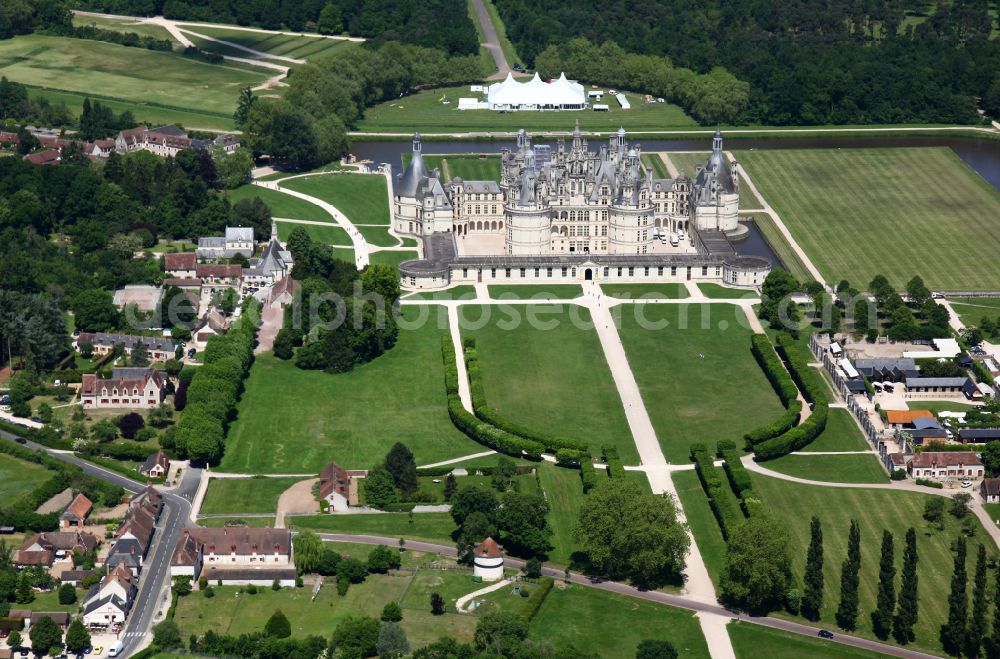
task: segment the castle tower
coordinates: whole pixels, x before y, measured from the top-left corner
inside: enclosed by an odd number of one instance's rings
[[[524,154],[524,161],[518,182],[510,189],[513,199],[508,197],[504,210],[507,229],[506,244],[506,253],[513,255],[537,255],[548,254],[551,250],[551,212],[546,198],[538,193],[538,181],[536,177],[534,165],[534,151],[528,147]]]

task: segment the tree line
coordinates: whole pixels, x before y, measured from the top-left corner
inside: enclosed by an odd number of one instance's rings
[[[972,123],[977,121],[976,100],[981,97],[994,113],[1000,109],[1000,75],[994,65],[1000,55],[1000,41],[988,39],[994,23],[986,0],[960,0],[931,4],[919,1],[801,0],[777,3],[766,0],[652,1],[638,5],[620,0],[565,3],[555,1],[496,0],[508,34],[527,63],[538,66],[551,62],[550,47],[564,48],[575,37],[618,44],[625,52],[656,57],[662,70],[671,65],[707,75],[720,66],[750,86],[749,98],[733,119],[736,124],[803,125],[890,123]],[[614,69],[614,61],[601,60],[608,65],[599,80],[630,79]],[[585,77],[571,68],[566,74]]]

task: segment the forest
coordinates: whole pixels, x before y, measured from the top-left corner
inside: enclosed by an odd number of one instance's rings
[[[750,85],[749,98],[732,123],[778,125],[808,125],[884,123],[970,123],[976,121],[977,98],[986,97],[986,107],[1000,104],[1000,41],[988,38],[997,21],[989,13],[987,0],[955,0],[935,4],[914,0],[788,0],[652,0],[638,4],[621,0],[580,0],[571,4],[555,0],[496,0],[508,33],[527,65],[561,63],[572,39],[582,37],[595,46],[613,41],[624,53],[650,56],[664,68],[689,69],[702,75],[720,67]],[[607,57],[588,62],[588,81],[623,85],[628,81],[619,59]]]

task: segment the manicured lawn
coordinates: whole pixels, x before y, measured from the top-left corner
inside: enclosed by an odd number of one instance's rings
[[[288,180],[282,183],[283,187],[317,197],[333,205],[355,224],[371,224],[388,225],[390,220],[386,187],[386,179],[380,175],[348,174],[326,174]]]
[[[651,153],[653,154],[642,154],[641,158],[641,162],[646,169],[652,169],[654,178],[661,179],[668,179],[672,178],[662,158],[659,154]]]
[[[511,285],[489,285],[488,290],[491,298],[496,299],[522,300],[527,299],[572,299],[578,297],[582,294],[581,286],[574,284],[529,284],[521,285],[513,284]]]
[[[397,345],[377,359],[340,375],[297,369],[292,361],[280,361],[268,353],[257,357],[238,408],[238,417],[229,430],[222,470],[240,473],[316,473],[334,459],[345,468],[368,468],[383,457],[397,440],[406,443],[415,455],[419,465],[482,451],[483,447],[456,430],[447,414],[440,337],[439,320],[432,309],[422,311],[414,306],[402,309],[403,319],[412,320],[430,314],[431,319],[415,329],[400,329]]]
[[[334,246],[331,248],[334,258],[352,263],[355,263],[355,255],[353,247],[344,247]],[[373,261],[375,259],[369,259]]]
[[[697,286],[706,297],[713,299],[733,299],[754,298],[758,297],[757,292],[740,289],[732,288],[713,283],[698,283]]]
[[[405,295],[405,300],[440,300],[475,299],[476,295],[475,287],[471,285],[459,285],[445,290],[429,292],[429,291],[424,292],[420,291]]]
[[[601,290],[605,295],[625,299],[635,299],[639,298],[654,299],[681,299],[689,297],[687,289],[683,284],[677,283],[645,284],[636,284],[601,284]]]
[[[552,543],[554,548],[549,554],[549,558],[552,562],[562,565],[570,565],[574,562],[572,555],[578,549],[573,537],[573,529],[579,517],[579,511],[585,496],[579,470],[563,468],[544,463],[538,465],[538,474],[546,500],[550,506],[549,523],[553,530]]]
[[[324,222],[335,224],[334,220],[328,213],[318,206],[309,202],[281,192],[249,184],[227,192],[230,202],[234,204],[242,199],[257,197],[261,198],[270,208],[273,216],[279,218],[295,219]]]
[[[815,440],[802,449],[803,452],[830,451],[855,451],[868,449],[869,445],[853,419],[850,412],[845,409],[837,408],[831,408],[829,412],[826,428]]]
[[[963,323],[968,326],[981,326],[983,318],[987,317],[992,321],[996,321],[1000,315],[1000,299],[994,298],[950,298],[948,301]]]
[[[366,111],[364,119],[359,123],[358,130],[364,132],[447,133],[469,131],[515,131],[521,128],[531,131],[551,130],[571,131],[578,119],[582,130],[612,132],[623,126],[627,131],[662,130],[669,127],[694,126],[695,122],[677,106],[670,104],[644,103],[639,95],[627,94],[632,106],[630,110],[621,110],[614,99],[609,99],[609,112],[526,112],[502,114],[489,110],[458,110],[458,98],[470,96],[469,87],[465,85],[423,91],[378,105]],[[449,100],[448,104],[442,103],[442,98]]]
[[[83,604],[82,600],[85,594],[83,590],[79,588],[76,589],[77,599],[76,603],[65,605],[59,603],[58,587],[50,591],[46,592],[33,591],[34,595],[34,600],[26,605],[11,603],[13,608],[24,608],[33,611],[66,611],[72,613],[76,613],[77,609]],[[27,639],[27,633],[23,634],[23,638]]]
[[[19,36],[0,42],[0,67],[9,79],[34,86],[70,92],[98,95],[121,101],[158,104],[179,110],[194,110],[228,119],[235,108],[239,90],[244,87],[257,85],[269,75],[265,71],[229,64],[210,64],[177,55],[97,41],[36,35]],[[156,71],[156,85],[147,84],[149,71]]]
[[[369,252],[369,259],[370,263],[376,263],[394,266],[398,267],[401,262],[418,258],[417,252],[408,250],[406,251],[389,251]]]
[[[314,37],[262,33],[231,28],[194,26],[189,28],[182,25],[181,29],[222,40],[267,53],[300,59],[313,60],[339,50],[356,45],[348,41]],[[214,51],[212,42],[206,42],[206,49]],[[242,57],[253,56],[244,51],[240,51]]]
[[[5,505],[9,505],[42,484],[54,475],[54,474],[44,467],[35,463],[22,460],[6,454],[0,454],[0,499]]]
[[[789,455],[762,463],[767,468],[789,475],[810,480],[829,482],[860,483],[887,483],[890,479],[874,454],[845,454],[843,455]]]
[[[782,267],[793,275],[800,282],[812,281],[813,278],[799,256],[793,250],[784,236],[780,231],[771,216],[765,213],[750,213],[749,216],[753,218],[755,224],[768,244],[780,260]]]
[[[358,226],[358,230],[369,244],[376,246],[383,247],[390,247],[399,246],[399,240],[388,233],[388,226]]]
[[[894,534],[897,575],[902,568],[902,554],[907,528],[916,527],[919,559],[919,618],[916,628],[916,648],[940,653],[939,628],[947,619],[948,601],[954,556],[950,547],[961,531],[959,522],[947,514],[944,532],[930,528],[922,518],[925,502],[934,495],[888,490],[834,488],[797,484],[752,474],[754,490],[768,509],[786,524],[790,534],[789,548],[795,574],[801,583],[810,533],[810,519],[814,514],[821,519],[824,541],[824,601],[817,627],[827,627],[836,632],[834,613],[838,604],[841,565],[846,555],[848,531],[852,517],[858,521],[861,532],[860,612],[857,633],[872,639],[870,614],[875,608],[882,531],[887,529]],[[995,546],[978,523],[975,537],[969,540],[968,572],[973,574],[978,543],[983,543],[992,555],[996,554]]]
[[[493,155],[482,157],[475,155],[449,155],[444,158],[450,177],[458,177],[464,180],[486,180],[499,181],[501,174],[501,160],[499,156]]]
[[[727,628],[737,659],[757,659],[764,657],[771,659],[799,659],[806,657],[813,659],[875,659],[883,655],[844,645],[749,623],[730,623]]]
[[[297,529],[308,529],[318,532],[375,535],[393,538],[401,537],[449,546],[455,545],[451,535],[456,527],[449,513],[414,513],[410,522],[408,513],[373,513],[368,514],[297,516],[288,518],[291,526]]]
[[[709,501],[695,471],[672,472],[671,476],[686,516],[687,521],[712,580],[717,584],[719,575],[724,567],[726,551],[726,543],[716,519],[711,509]]]
[[[975,406],[958,401],[931,401],[916,400],[909,401],[907,405],[908,409],[915,410],[919,409],[928,410],[936,415],[943,411],[960,412],[967,412],[975,408]]]
[[[353,243],[345,230],[339,226],[335,225],[323,226],[291,223],[287,222],[277,222],[279,240],[286,241],[295,228],[300,227],[304,229],[314,241],[325,244],[349,246]]]
[[[198,525],[204,527],[217,528],[224,527],[226,522],[240,520],[246,523],[245,525],[252,528],[274,527],[275,517],[212,517],[210,518],[203,518],[198,520]]]
[[[683,658],[710,657],[698,621],[691,612],[648,602],[579,585],[572,584],[564,587],[556,585],[531,623],[530,634],[533,638],[548,640],[558,647],[571,644],[580,651],[604,657],[633,657],[640,641],[652,638],[669,640]]]
[[[744,152],[738,156],[759,188],[828,281],[846,278],[858,286],[866,285],[877,273],[885,274],[899,288],[915,274],[920,274],[930,288],[940,290],[978,290],[994,288],[1000,273],[1000,263],[993,257],[999,245],[990,220],[1000,214],[1000,194],[970,168],[950,148],[939,147],[818,150],[775,150]],[[924,235],[927,239],[905,239]]]
[[[604,443],[615,443],[625,464],[637,464],[638,457],[621,402],[588,311],[578,306],[569,311],[563,306],[536,306],[526,308],[491,306],[463,314],[463,318],[477,318],[488,313],[488,323],[464,322],[462,335],[476,338],[486,399],[489,407],[510,421],[531,429],[588,441],[596,455]]]
[[[749,351],[751,331],[744,327],[746,320],[739,306],[725,304],[674,304],[670,305],[635,305],[621,312],[620,334],[631,367],[665,456],[672,463],[689,463],[689,448],[692,443],[730,439],[740,442],[744,432],[778,418],[782,410],[779,400]]]
[[[210,480],[201,510],[201,514],[242,513],[267,513],[276,511],[279,496],[302,478],[260,478],[238,479],[215,478]]]
[[[992,520],[1000,526],[1000,503],[987,504],[985,502],[982,506]]]

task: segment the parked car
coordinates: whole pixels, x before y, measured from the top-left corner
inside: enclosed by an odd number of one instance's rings
[[[22,444],[26,444],[26,439],[22,437],[19,436],[15,438],[17,443]]]
[[[972,481],[970,480],[966,480],[962,481],[961,486],[963,488],[968,488],[972,486]]]
[[[0,638],[6,638],[8,637],[10,632],[9,629],[0,629]]]
[[[818,635],[820,637],[826,639],[833,639],[835,635],[831,632],[827,630],[819,630]]]

